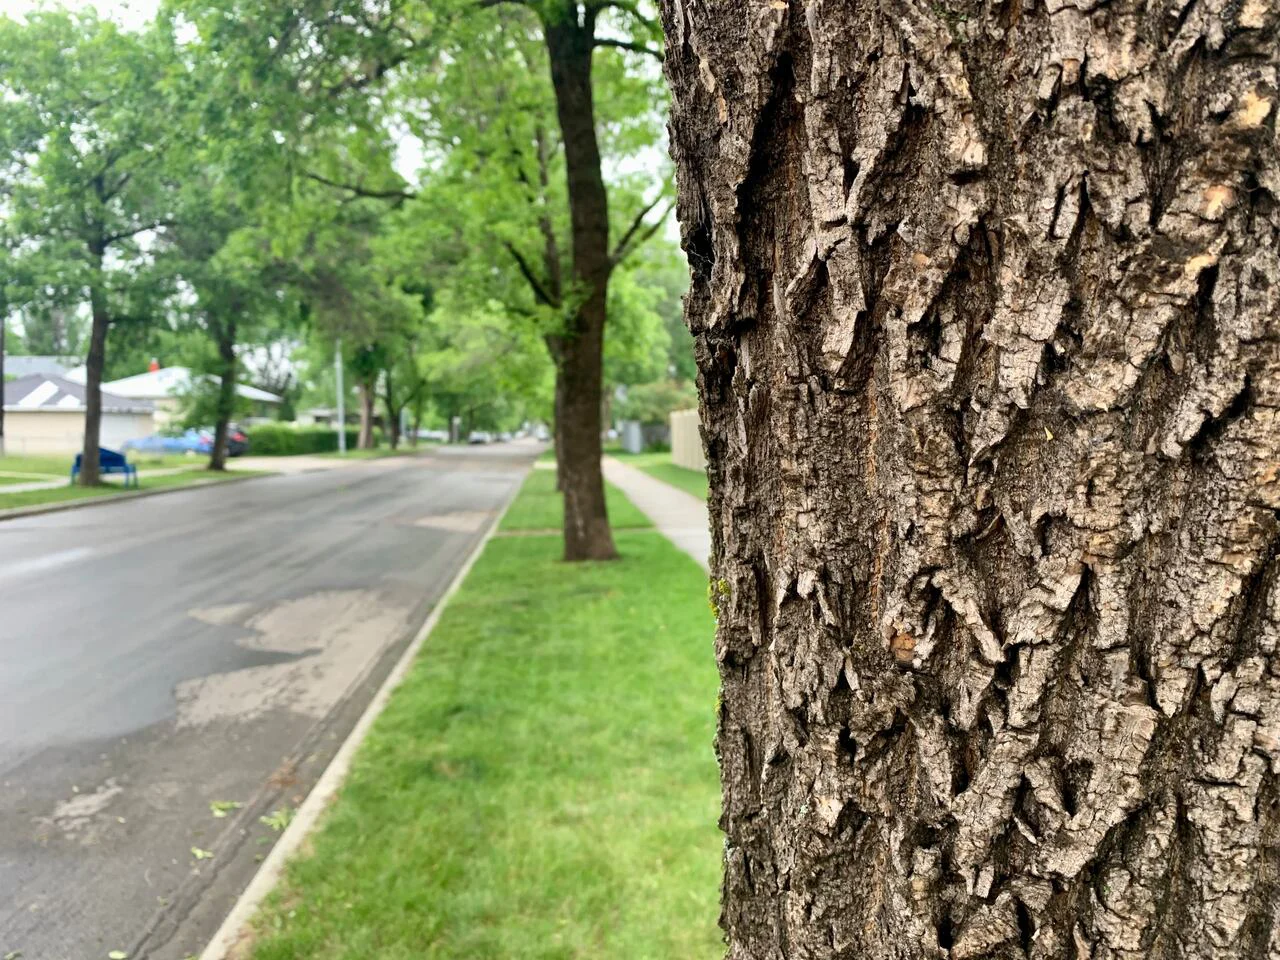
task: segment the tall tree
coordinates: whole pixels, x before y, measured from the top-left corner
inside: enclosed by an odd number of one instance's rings
[[[0,190],[6,205],[6,233],[22,241],[25,254],[38,262],[36,290],[71,289],[90,307],[91,323],[87,355],[86,413],[81,483],[99,484],[100,390],[110,324],[122,290],[119,278],[123,268],[142,254],[138,239],[167,222],[165,186],[158,176],[165,138],[164,84],[167,62],[153,35],[132,34],[93,16],[51,11],[31,14],[24,23],[0,17],[0,158]]]
[[[722,698],[718,716],[726,840],[723,921],[731,958],[1059,958],[1193,960],[1280,957],[1280,142],[1276,139],[1280,10],[1274,3],[1104,4],[817,3],[663,0],[682,228],[693,277],[686,315],[696,343],[709,474]]]
[[[570,221],[570,296],[550,305],[564,311],[564,324],[553,349],[557,372],[556,407],[556,438],[564,504],[565,557],[569,560],[608,559],[616,556],[605,505],[601,460],[603,358],[609,282],[612,272],[643,224],[643,213],[611,247],[609,204],[597,127],[593,55],[598,48],[623,48],[662,59],[655,24],[644,15],[639,4],[616,0],[498,0],[528,7],[537,16],[543,34],[563,153]],[[625,38],[608,36],[600,29],[602,13],[613,9],[627,17]]]
[[[472,123],[461,139],[438,138],[463,148],[490,175],[506,182],[506,202],[491,207],[513,222],[537,224],[535,254],[513,242],[510,226],[500,232],[504,256],[529,286],[523,295],[558,318],[546,335],[558,370],[559,422],[568,430],[557,443],[565,491],[565,550],[567,559],[606,559],[616,554],[607,522],[600,465],[602,359],[609,281],[618,263],[659,227],[662,217],[654,215],[661,198],[622,207],[618,223],[612,225],[601,139],[630,144],[632,152],[656,127],[652,103],[617,112],[603,132],[596,87],[602,80],[616,87],[625,76],[637,76],[636,59],[661,59],[659,30],[642,3],[563,0],[453,0],[449,2],[341,4],[323,15],[303,4],[281,22],[246,10],[243,18],[200,19],[215,32],[259,33],[268,19],[272,37],[284,37],[296,46],[292,54],[279,44],[271,52],[272,71],[291,66],[307,78],[291,86],[323,97],[325,105],[393,78],[412,96],[425,99],[481,79],[499,78],[497,97],[450,98],[430,115],[427,138],[457,115]],[[304,170],[348,196],[403,202],[413,194],[379,176],[367,179],[358,168],[346,171]],[[180,0],[183,10],[245,9],[234,0]],[[535,70],[541,70],[548,110],[527,97]],[[559,211],[550,202],[558,192],[566,207],[562,243]],[[525,41],[532,35],[538,42],[532,57]],[[243,49],[268,49],[257,41]]]

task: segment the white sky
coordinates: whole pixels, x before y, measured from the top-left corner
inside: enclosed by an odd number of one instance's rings
[[[0,12],[10,15],[21,15],[44,6],[61,6],[71,9],[96,8],[101,15],[109,16],[128,27],[139,27],[145,24],[155,13],[159,5],[159,0],[64,0],[56,4],[41,0],[0,0]]]

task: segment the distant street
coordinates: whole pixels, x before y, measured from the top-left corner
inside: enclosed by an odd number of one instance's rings
[[[0,523],[0,956],[19,950],[26,960],[91,960],[120,949],[136,960],[176,960],[199,952],[278,834],[259,818],[296,807],[501,504],[511,495],[539,447],[516,443],[360,463],[342,469],[265,479]]]

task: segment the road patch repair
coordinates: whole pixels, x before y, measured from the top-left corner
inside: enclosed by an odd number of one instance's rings
[[[712,748],[716,679],[705,578],[694,562],[649,528],[615,529],[619,561],[565,565],[560,533],[543,534],[551,500],[545,471],[535,471],[501,524],[506,536],[492,538],[455,595],[458,580],[375,701],[242,900],[202,955],[202,960],[363,956],[408,960],[428,952],[442,960],[532,960],[550,949],[566,956],[712,956],[718,947],[716,890],[722,839],[716,827],[718,784]],[[617,515],[633,526],[638,518],[633,507]],[[626,502],[610,487],[611,506]]]
[[[412,608],[396,605],[374,590],[327,591],[282,601],[242,622],[247,634],[235,642],[245,649],[297,657],[275,664],[255,666],[184,681],[176,687],[179,729],[218,721],[254,719],[273,709],[285,708],[308,717],[321,718],[334,708],[350,688],[377,661],[386,647],[408,629]],[[243,603],[191,611],[192,618],[223,627],[237,624],[246,612]]]
[[[491,519],[514,493],[537,451],[512,446],[463,457],[444,453],[351,469],[318,471],[139,504],[115,501],[97,510],[26,518],[0,525],[7,563],[0,561],[4,613],[0,621],[0,836],[0,956],[100,958],[119,951],[139,960],[181,960],[202,951],[245,889],[481,537],[473,518]]]
[[[252,943],[250,922],[266,897],[277,885],[289,860],[299,851],[336,795],[346,777],[356,753],[396,689],[403,681],[451,598],[457,591],[493,536],[503,516],[517,492],[517,487],[498,513],[487,515],[489,526],[432,610],[419,632],[401,656],[350,733],[301,806],[285,831],[200,956],[200,960],[239,960],[247,955]]]

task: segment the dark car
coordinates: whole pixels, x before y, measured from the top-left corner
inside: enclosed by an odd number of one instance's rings
[[[238,457],[248,453],[250,446],[249,439],[246,433],[241,429],[234,425],[230,425],[228,435],[228,455],[232,457]]]

